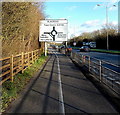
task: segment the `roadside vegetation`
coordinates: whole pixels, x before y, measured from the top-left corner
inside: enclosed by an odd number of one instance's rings
[[[43,3],[22,2],[21,2],[2,2],[2,35],[1,33],[0,38],[2,41],[2,57],[6,57],[11,55],[12,54],[14,55],[19,54],[22,52],[26,52],[35,50],[41,48],[39,47],[43,47],[43,44],[38,42],[39,30],[39,21],[43,19],[44,19],[45,15],[44,17],[43,6],[44,6]]]
[[[23,53],[21,52],[27,53],[25,52],[30,52],[44,47],[44,43],[39,42],[39,25],[40,20],[41,20],[45,19],[44,10],[44,3],[40,2],[39,3],[35,2],[2,2],[1,20],[2,24],[2,32],[0,35],[0,39],[2,42],[2,47],[1,45],[2,53],[2,58],[8,57],[12,55],[15,55]],[[42,66],[45,61],[47,57],[43,56],[42,56],[37,60],[35,61],[33,65],[25,70],[23,74],[19,73],[18,74],[14,76],[14,82],[12,82],[9,80],[3,83],[1,87],[1,95],[0,99],[2,100],[1,108],[1,112],[4,112],[5,110],[12,101],[15,100],[20,92],[21,91],[25,88],[25,86],[30,80],[38,69]]]
[[[2,93],[1,98],[2,102],[1,107],[1,112],[4,112],[7,107],[8,107],[11,102],[17,98],[21,90],[22,91],[25,87],[26,85],[34,75],[40,68],[45,62],[47,58],[48,57],[42,56],[37,60],[35,61],[33,65],[25,70],[23,74],[21,73],[18,74],[14,76],[14,82],[11,82],[10,80],[3,83],[2,88]]]
[[[118,38],[120,38],[120,34],[118,32],[118,27],[114,25],[110,24],[108,24],[110,25],[106,28],[104,25],[101,30],[99,30],[89,33],[87,32],[83,33],[79,36],[73,38],[68,41],[68,45],[74,46],[73,45],[74,40],[76,43],[76,47],[81,47],[83,44],[83,42],[96,42],[96,49],[106,49],[107,45],[107,38],[106,34],[107,36],[106,32],[108,31],[109,37],[108,35],[109,43],[109,49],[112,50],[120,50],[119,43],[120,43],[120,39]]]

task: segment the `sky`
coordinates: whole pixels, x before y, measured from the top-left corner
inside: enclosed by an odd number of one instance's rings
[[[112,1],[108,3],[102,2],[45,2],[45,7],[44,11],[47,17],[47,19],[67,19],[68,21],[68,38],[70,38],[74,36],[78,36],[84,32],[91,32],[100,29],[105,25],[106,21],[106,4],[108,7],[108,22],[113,24],[116,25],[118,24],[118,2],[116,0],[112,0]],[[97,4],[100,4],[100,6],[97,6]],[[116,5],[116,7],[113,7],[113,5]]]

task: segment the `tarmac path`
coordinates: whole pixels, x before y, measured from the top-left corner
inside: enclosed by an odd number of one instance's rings
[[[18,99],[14,101],[6,112],[7,113],[14,113],[12,114],[21,113],[60,113],[64,115],[67,113],[82,113],[86,114],[99,113],[117,113],[117,112],[113,107],[107,100],[96,88],[83,74],[78,67],[76,67],[70,59],[63,54],[58,53],[60,52],[53,51],[51,55],[50,54],[49,59],[44,66],[37,76],[32,81],[28,86],[18,98]]]

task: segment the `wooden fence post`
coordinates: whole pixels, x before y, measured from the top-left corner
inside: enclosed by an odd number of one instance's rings
[[[37,49],[35,52],[35,62],[37,58]]]
[[[24,70],[24,53],[23,51],[21,56],[22,60],[22,74]]]
[[[41,48],[39,51],[39,56],[41,56]]]
[[[39,57],[39,48],[37,51],[37,60]]]
[[[29,53],[28,51],[28,68],[30,66],[30,62]]]
[[[32,64],[33,62],[33,50],[32,52]]]
[[[34,61],[35,55],[34,57],[35,53],[33,50],[33,63]]]
[[[10,60],[10,77],[12,83],[13,81],[13,55],[11,55]]]

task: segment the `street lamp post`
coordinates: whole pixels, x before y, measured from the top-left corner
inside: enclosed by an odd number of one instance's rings
[[[106,4],[106,27],[107,39],[107,50],[109,50],[109,45],[108,32],[108,6]]]
[[[107,50],[109,50],[109,40],[108,27],[108,4],[104,7],[106,7],[106,28],[107,40]],[[97,4],[97,6],[102,6],[99,4]],[[116,7],[116,5],[114,5],[112,6]]]
[[[75,24],[74,26],[74,39],[73,43],[74,47],[76,46],[75,37],[76,31]]]

